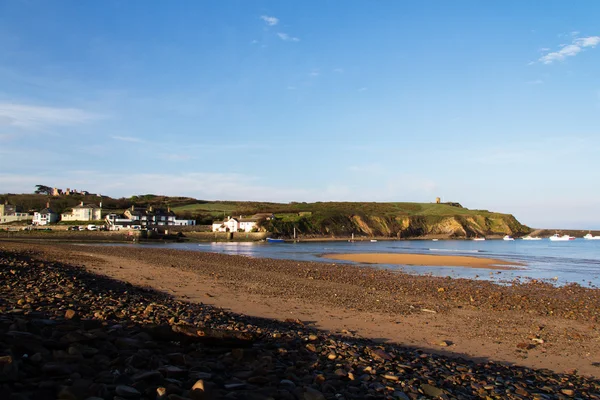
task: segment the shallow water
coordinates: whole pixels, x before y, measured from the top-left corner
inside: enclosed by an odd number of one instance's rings
[[[156,247],[211,252],[252,257],[324,262],[339,264],[343,263],[358,264],[350,261],[330,260],[322,258],[321,255],[331,253],[405,253],[476,256],[522,262],[527,266],[514,270],[497,270],[455,267],[405,266],[378,264],[380,265],[367,264],[372,267],[381,267],[419,274],[489,280],[500,282],[512,281],[516,279],[526,280],[531,279],[546,280],[559,285],[570,283],[577,283],[583,286],[600,286],[600,241],[592,241],[581,239],[565,242],[553,242],[546,239],[539,241],[529,241],[517,240],[513,241],[493,240],[482,241],[450,240],[428,241],[423,240],[405,241],[397,241],[322,242],[277,243],[237,242],[144,244],[138,246]]]

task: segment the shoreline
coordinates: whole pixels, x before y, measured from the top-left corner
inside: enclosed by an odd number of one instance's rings
[[[10,355],[3,356],[5,387],[10,398],[129,398],[152,399],[167,392],[169,398],[300,399],[427,398],[510,398],[564,397],[587,398],[600,392],[600,381],[584,367],[578,371],[566,369],[572,356],[555,355],[554,341],[552,324],[528,343],[518,343],[514,362],[500,358],[501,343],[489,342],[491,333],[486,333],[485,351],[496,352],[494,357],[461,352],[467,339],[469,350],[480,351],[481,326],[472,322],[473,310],[448,320],[450,310],[417,309],[418,314],[361,312],[345,307],[300,301],[309,294],[301,290],[291,297],[278,293],[271,298],[258,291],[243,293],[231,271],[261,270],[257,284],[266,283],[266,288],[273,289],[273,272],[288,272],[281,283],[289,282],[294,264],[270,265],[268,260],[247,263],[237,270],[236,265],[248,260],[236,256],[194,257],[190,253],[150,251],[141,263],[139,255],[112,249],[97,253],[91,248],[54,247],[0,246],[0,276],[5,284],[0,287],[0,308],[4,322],[0,327],[0,342]],[[304,283],[330,288],[343,297],[342,286],[332,287],[340,276],[313,276]],[[451,336],[453,327],[461,329],[460,319],[471,321],[474,337]],[[242,312],[208,304],[236,300],[243,304]],[[312,263],[297,264],[301,271],[324,273],[341,270],[324,268],[316,272]],[[567,352],[577,351],[582,338],[568,341]],[[527,368],[527,364],[551,365],[553,370]],[[247,311],[259,307],[267,311],[257,318]],[[211,286],[205,297],[189,290]],[[396,332],[402,340],[384,340],[386,334]],[[432,339],[427,342],[410,342],[410,337]],[[363,327],[372,329],[371,336],[365,336]],[[360,272],[360,268],[343,268],[347,271]],[[369,275],[358,277],[368,284]],[[21,358],[23,351],[36,354]]]
[[[525,264],[521,263],[498,259],[468,256],[450,255],[437,255],[402,253],[353,253],[337,254],[325,254],[321,256],[323,258],[348,261],[365,264],[385,264],[419,266],[459,267],[501,270],[516,270],[518,266],[525,266]]]
[[[82,266],[88,271],[135,285],[155,289],[181,300],[210,305],[244,315],[283,321],[291,318],[325,331],[353,338],[363,338],[423,349],[429,353],[478,360],[484,359],[536,368],[546,368],[559,372],[576,369],[582,374],[600,377],[600,350],[597,346],[597,339],[600,335],[600,290],[577,286],[557,287],[539,282],[519,283],[503,286],[489,282],[426,276],[418,276],[396,271],[355,265],[254,258],[180,250],[133,247],[93,246],[65,244],[36,245],[2,242],[0,249],[27,251],[44,260]]]

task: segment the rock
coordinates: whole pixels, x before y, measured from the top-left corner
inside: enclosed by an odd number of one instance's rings
[[[306,387],[305,389],[304,396],[304,400],[326,400],[325,396],[319,391],[310,387]]]
[[[445,394],[445,391],[434,386],[427,384],[424,384],[420,385],[420,388],[425,395],[433,397],[439,397]]]
[[[68,309],[65,313],[65,318],[69,320],[73,319],[77,314],[74,310],[70,309]]]
[[[130,386],[122,385],[120,385],[116,387],[115,391],[117,395],[127,399],[135,399],[141,397],[141,393],[136,389]]]
[[[386,352],[380,349],[373,349],[375,350],[371,350],[371,356],[375,359],[381,361],[388,361],[393,360],[392,356]]]
[[[565,395],[570,396],[574,396],[575,393],[574,390],[570,389],[561,389],[560,392]]]

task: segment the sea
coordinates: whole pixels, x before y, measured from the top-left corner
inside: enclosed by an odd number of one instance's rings
[[[423,240],[379,241],[375,242],[365,241],[346,242],[342,241],[269,243],[265,242],[238,242],[139,244],[134,246],[141,246],[188,250],[263,258],[321,262],[339,265],[344,264],[351,264],[402,271],[407,273],[432,276],[486,280],[504,284],[537,280],[545,281],[558,286],[575,283],[585,287],[600,288],[600,241],[579,239],[563,242],[554,242],[547,239],[536,241],[516,240],[512,241],[494,240],[479,241],[461,240]],[[459,255],[500,259],[519,262],[526,265],[512,270],[433,266],[411,266],[379,264],[366,264],[323,258],[322,255],[334,253],[403,253],[437,255]]]

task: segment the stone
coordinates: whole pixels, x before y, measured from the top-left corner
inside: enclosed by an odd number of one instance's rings
[[[76,311],[72,310],[73,309],[68,309],[65,313],[65,318],[68,320],[74,319],[77,314]]]
[[[115,390],[116,394],[124,398],[129,399],[135,399],[141,397],[141,393],[136,389],[130,386],[124,385],[118,385]]]
[[[319,391],[310,387],[306,387],[305,389],[304,396],[304,400],[326,400],[325,396]]]

